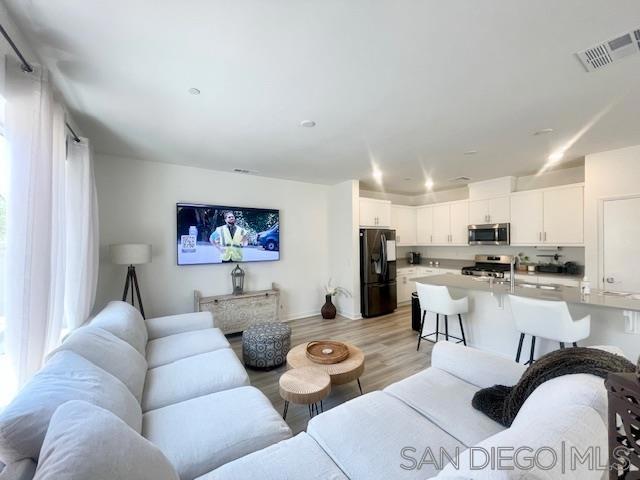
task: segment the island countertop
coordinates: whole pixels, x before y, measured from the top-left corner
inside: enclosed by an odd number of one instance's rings
[[[607,293],[593,289],[591,294],[582,296],[579,288],[564,286],[523,286],[526,282],[516,281],[515,292],[511,293],[509,281],[497,280],[491,283],[485,278],[464,275],[446,274],[436,275],[412,278],[411,280],[420,283],[443,286],[454,288],[485,292],[500,295],[512,294],[517,296],[547,300],[564,301],[570,304],[625,310],[640,311],[640,294],[623,295]]]

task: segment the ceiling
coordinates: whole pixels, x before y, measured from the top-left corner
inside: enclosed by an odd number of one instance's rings
[[[449,179],[463,175],[479,180],[506,175],[527,175],[542,169],[550,152],[566,148],[565,160],[570,162],[591,153],[640,143],[637,113],[640,109],[640,55],[629,57],[596,72],[586,73],[573,53],[640,26],[640,3],[636,0],[421,0],[313,0],[157,1],[6,0],[11,13],[53,75],[83,133],[91,138],[96,152],[224,170],[247,169],[262,175],[328,184],[352,178],[360,179],[363,188],[410,194],[424,193],[425,178],[431,177],[437,190],[452,188]],[[383,172],[383,187],[372,181],[372,164]],[[318,124],[313,128],[300,127],[300,122],[309,118]],[[553,127],[552,134],[533,136],[533,131]],[[187,93],[192,86],[202,90],[198,97]]]

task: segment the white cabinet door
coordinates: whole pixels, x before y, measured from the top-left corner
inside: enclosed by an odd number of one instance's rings
[[[414,207],[391,205],[391,227],[396,230],[396,242],[398,246],[412,246],[416,245],[416,211]]]
[[[489,219],[489,223],[509,223],[511,218],[510,211],[510,199],[507,195],[503,197],[499,197],[493,198],[488,201]]]
[[[637,271],[637,266],[640,255],[640,244],[637,240],[640,235],[640,196],[620,199],[604,201],[603,212],[603,244],[602,248],[603,260],[603,277],[598,282],[601,289],[634,293],[640,293],[640,277]]]
[[[464,201],[450,204],[450,226],[451,230],[450,239],[450,243],[456,245],[468,245],[468,233],[469,217],[468,202]]]
[[[543,193],[539,191],[532,191],[511,196],[510,206],[511,214],[511,243],[515,245],[536,245],[542,243],[543,221]]]
[[[433,243],[433,211],[432,207],[419,207],[416,211],[416,241],[417,245],[428,245]]]
[[[582,185],[573,187],[549,190],[544,192],[544,218],[543,243],[554,245],[563,245],[580,244],[584,243],[583,220],[584,212],[583,191]]]
[[[450,234],[451,230],[450,215],[450,207],[449,203],[444,205],[435,205],[432,210],[433,212],[433,231],[432,236],[433,240],[433,244],[442,245],[450,244]]]
[[[397,275],[397,302],[401,303],[410,301],[411,297],[411,289],[409,283],[409,275],[403,275]]]
[[[359,203],[359,222],[360,226],[371,227],[390,227],[391,223],[391,206],[390,202],[373,199],[364,198],[360,198]]]
[[[469,202],[469,224],[486,224],[490,222],[489,217],[489,200],[474,200]]]

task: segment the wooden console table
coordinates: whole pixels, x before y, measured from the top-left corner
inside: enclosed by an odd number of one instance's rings
[[[605,384],[608,391],[608,400],[609,456],[609,480],[635,480],[640,478],[640,381],[635,373],[610,373],[607,378]]]
[[[252,325],[279,321],[279,291],[275,288],[268,290],[249,292],[239,295],[232,294],[203,297],[198,290],[194,290],[194,311],[211,311],[214,316],[215,325],[225,334],[241,332]]]

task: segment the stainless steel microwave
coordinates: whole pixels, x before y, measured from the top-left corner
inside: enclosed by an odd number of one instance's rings
[[[469,225],[468,228],[468,241],[469,245],[510,245],[510,223],[500,223],[498,224],[491,224]]]

